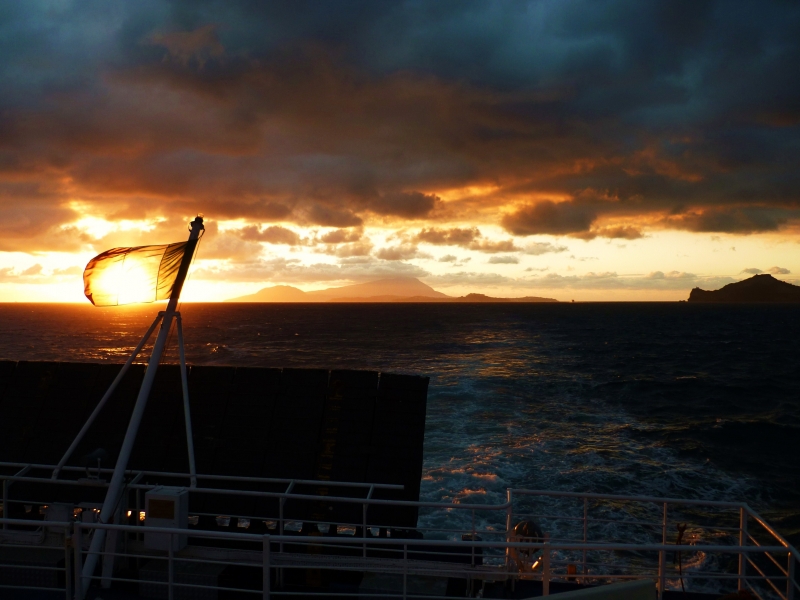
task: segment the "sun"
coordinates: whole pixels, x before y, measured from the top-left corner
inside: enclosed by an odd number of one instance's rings
[[[156,289],[161,255],[141,257],[135,254],[129,254],[107,262],[93,274],[91,285],[92,295],[95,303],[99,305],[118,305],[156,301]]]

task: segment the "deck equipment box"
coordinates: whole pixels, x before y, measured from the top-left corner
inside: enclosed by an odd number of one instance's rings
[[[177,487],[158,486],[145,494],[146,512],[146,526],[155,527],[188,529],[188,492],[185,488]],[[169,550],[170,534],[146,533],[144,541],[145,547],[154,550]],[[172,538],[172,550],[177,551],[183,549],[187,544],[187,535],[175,534]]]

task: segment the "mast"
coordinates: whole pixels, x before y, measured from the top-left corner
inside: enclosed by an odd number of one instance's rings
[[[161,325],[144,376],[107,492],[99,518],[101,523],[109,523],[116,511],[124,484],[124,476],[160,361],[176,311],[183,285],[201,233],[204,229],[202,216],[197,216],[190,226],[190,236],[176,278],[167,307],[163,314]],[[105,539],[106,529],[96,529],[83,568],[83,589],[87,590],[97,564]]]

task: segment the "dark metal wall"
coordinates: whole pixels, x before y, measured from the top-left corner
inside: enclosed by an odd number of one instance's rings
[[[385,492],[375,497],[415,500],[419,498],[428,378],[375,372],[237,367],[195,366],[188,371],[197,472],[211,474],[399,484],[406,486],[404,492]],[[0,461],[56,464],[120,369],[120,365],[88,363],[22,362],[0,362]],[[130,469],[188,472],[188,465],[178,365],[160,365],[129,465]],[[103,467],[113,468],[144,372],[144,366],[134,364],[71,459],[70,465],[84,466],[84,457],[100,447],[110,454]],[[251,498],[198,498],[194,510],[232,514],[272,514],[274,507],[267,501]],[[314,513],[320,520],[327,511],[342,512],[321,502],[310,502],[304,507],[296,502],[289,512]],[[370,510],[370,522],[397,521],[377,506]],[[324,488],[307,486],[303,493],[328,494]],[[411,514],[400,520],[408,524]]]

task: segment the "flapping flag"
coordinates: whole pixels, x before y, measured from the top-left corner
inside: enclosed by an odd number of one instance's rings
[[[96,306],[109,306],[169,299],[184,255],[191,242],[182,242],[166,245],[158,245],[122,248],[115,248],[102,253],[90,260],[84,271],[83,278],[86,297]],[[192,252],[197,242],[191,241]]]

